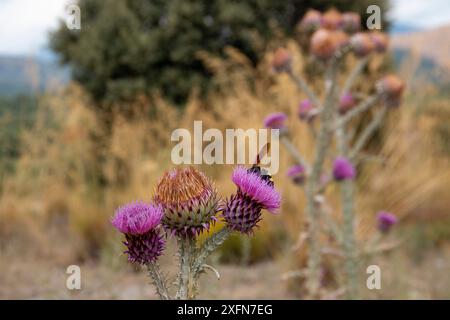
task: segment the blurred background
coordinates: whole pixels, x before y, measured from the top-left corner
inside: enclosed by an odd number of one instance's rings
[[[0,299],[81,298],[144,299],[156,297],[144,274],[126,262],[120,235],[112,229],[109,221],[118,205],[137,199],[150,200],[156,180],[170,167],[171,133],[174,128],[192,128],[194,120],[203,120],[203,128],[260,128],[265,115],[278,110],[289,114],[294,143],[310,158],[312,147],[307,128],[296,117],[297,105],[304,97],[285,75],[275,75],[269,68],[275,47],[286,45],[294,54],[295,70],[305,70],[308,62],[297,39],[297,24],[307,9],[353,11],[359,12],[365,22],[367,5],[376,4],[382,8],[383,30],[391,35],[389,50],[383,62],[373,61],[364,75],[373,81],[388,70],[399,74],[408,84],[403,105],[390,116],[371,141],[370,150],[384,160],[365,163],[358,177],[358,236],[361,242],[376,231],[375,212],[384,209],[394,213],[401,219],[392,236],[399,243],[394,249],[377,256],[372,262],[382,268],[382,291],[365,289],[365,269],[361,271],[363,297],[369,299],[450,299],[450,195],[450,3],[445,0],[372,0],[368,1],[332,0],[250,0],[242,1],[156,0],[82,0],[75,2],[63,0],[2,0],[0,8]],[[201,298],[302,298],[302,283],[299,279],[282,277],[286,273],[305,264],[305,252],[290,250],[304,226],[304,201],[301,190],[285,178],[285,171],[294,161],[282,149],[280,171],[273,179],[283,194],[283,206],[279,216],[266,215],[259,230],[249,244],[238,237],[231,238],[213,258],[222,274],[220,282],[212,275],[204,275]],[[230,178],[231,166],[205,166],[200,168],[216,180],[221,195],[225,196],[235,190]],[[66,267],[72,264],[80,265],[82,272],[82,291],[66,289]],[[81,29],[68,30],[66,5],[77,2],[81,11]],[[174,248],[170,247],[161,264],[171,273],[175,272],[170,262]]]

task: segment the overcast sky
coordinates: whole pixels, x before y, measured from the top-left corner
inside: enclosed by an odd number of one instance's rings
[[[0,54],[20,54],[31,55],[45,48],[47,33],[57,25],[58,17],[64,17],[65,13],[64,9],[67,4],[72,3],[67,0],[0,0]],[[394,21],[424,28],[429,28],[450,23],[450,0],[391,0],[393,9],[388,13]],[[82,22],[82,12],[81,14],[81,24]]]

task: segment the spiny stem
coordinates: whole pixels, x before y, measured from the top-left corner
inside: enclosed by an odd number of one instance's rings
[[[156,289],[156,291],[159,296],[161,300],[168,300],[172,299],[170,297],[168,288],[166,280],[160,270],[159,266],[156,262],[152,262],[148,264],[147,265],[147,269],[151,278]]]
[[[281,140],[281,141],[288,151],[297,162],[297,163],[302,165],[305,169],[308,175],[311,169],[310,166],[295,147],[289,140],[287,137],[283,136],[282,135]]]
[[[218,247],[231,235],[232,231],[227,227],[223,227],[221,230],[215,233],[208,238],[203,244],[200,249],[196,253],[193,265],[193,271],[192,269],[194,279],[197,279],[200,273],[203,269],[204,264],[208,256]]]
[[[387,110],[387,106],[384,106],[383,109],[378,112],[373,119],[361,134],[357,141],[355,143],[351,151],[350,152],[349,157],[350,159],[354,159],[356,157],[367,142],[367,141],[379,126],[385,115]]]
[[[360,60],[351,72],[349,76],[344,84],[342,91],[343,94],[348,93],[351,88],[359,75],[367,64],[370,58],[370,54]]]
[[[320,285],[320,272],[321,256],[319,231],[319,213],[318,206],[315,199],[317,186],[319,182],[325,160],[326,155],[329,144],[330,132],[330,127],[333,117],[333,100],[335,93],[335,84],[336,64],[332,63],[329,67],[326,83],[326,99],[321,116],[321,125],[318,137],[315,158],[310,177],[307,182],[305,191],[307,198],[306,214],[309,218],[309,230],[308,281],[307,285],[309,290],[309,294],[314,298],[318,293]]]
[[[288,73],[289,75],[297,85],[300,90],[304,92],[317,108],[321,105],[319,100],[317,97],[307,84],[303,79],[303,78],[295,74],[294,74],[292,70],[289,70]]]
[[[186,237],[182,238],[180,236],[179,241],[180,255],[180,262],[179,285],[179,290],[177,294],[177,299],[187,300],[190,296],[189,291],[191,279],[192,278],[191,271],[191,265],[192,257],[195,245],[195,239],[190,237]]]
[[[346,290],[345,292],[348,299],[358,299],[357,274],[357,267],[354,228],[353,224],[354,222],[354,212],[353,214],[354,200],[353,187],[354,183],[353,180],[346,180],[340,183],[341,195],[341,199],[343,206],[343,215],[342,242],[345,260],[345,272]],[[336,136],[338,153],[344,157],[348,156],[348,141],[346,135],[345,124],[343,124],[336,129]]]

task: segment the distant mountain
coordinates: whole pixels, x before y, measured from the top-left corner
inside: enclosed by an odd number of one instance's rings
[[[404,34],[393,34],[391,42],[395,60],[397,65],[404,63],[409,63],[408,68],[415,68],[415,72],[414,76],[431,81],[436,84],[448,85],[450,81],[450,25],[445,25],[437,28]]]
[[[64,68],[58,65],[56,58],[50,55],[34,57],[18,56],[10,56],[0,55],[0,96],[10,96],[20,94],[31,94],[49,89],[53,86],[63,84],[68,82],[70,75],[68,68]]]
[[[405,34],[417,32],[421,31],[422,29],[416,26],[408,24],[403,23],[393,22],[390,28],[390,33],[393,34]]]

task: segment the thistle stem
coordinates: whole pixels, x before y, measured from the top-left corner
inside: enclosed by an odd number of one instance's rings
[[[209,255],[218,247],[230,236],[232,232],[229,228],[225,226],[219,231],[210,236],[203,244],[196,254],[193,264],[193,277],[195,281],[203,269],[206,260]]]
[[[335,79],[336,71],[336,63],[333,62],[330,66],[326,81],[326,98],[321,116],[321,127],[318,135],[316,152],[313,166],[312,167],[311,175],[307,183],[305,192],[307,197],[306,213],[309,219],[309,238],[308,273],[308,279],[307,284],[310,296],[314,298],[318,293],[320,285],[320,275],[321,255],[319,231],[319,216],[320,210],[315,198],[317,186],[319,182],[328,149],[330,136],[330,128],[333,118],[333,100],[335,93],[335,89],[336,83]]]
[[[358,295],[357,278],[357,266],[355,246],[354,225],[353,227],[354,219],[354,215],[353,211],[354,207],[354,196],[353,192],[354,182],[353,180],[346,180],[340,183],[341,195],[341,199],[343,206],[343,227],[342,242],[345,260],[345,268],[346,294],[348,299],[357,299]],[[348,143],[346,135],[345,124],[341,124],[336,131],[337,148],[339,154],[345,157],[348,155]]]
[[[288,73],[291,78],[297,85],[300,90],[304,92],[317,108],[318,107],[320,106],[320,102],[316,95],[314,93],[303,79],[303,78],[297,75],[291,70],[289,70]]]
[[[357,267],[354,232],[353,196],[353,188],[354,184],[352,180],[346,180],[341,183],[341,196],[343,204],[343,248],[345,259],[346,281],[346,294],[348,299],[358,299],[357,273]]]
[[[190,297],[189,288],[191,287],[192,271],[191,269],[192,257],[195,246],[195,239],[188,237],[183,238],[179,238],[180,258],[179,288],[177,295],[178,299],[186,300]]]
[[[165,279],[160,269],[158,264],[156,262],[152,262],[147,264],[147,269],[149,274],[156,289],[156,291],[159,296],[161,300],[169,300],[171,299],[169,293],[168,287]]]

